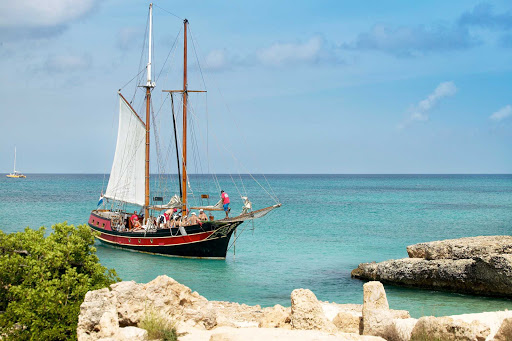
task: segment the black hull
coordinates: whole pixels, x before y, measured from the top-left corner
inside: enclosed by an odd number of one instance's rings
[[[229,245],[230,238],[234,230],[230,232],[224,237],[185,244],[156,246],[149,247],[145,246],[129,245],[124,245],[110,242],[104,239],[98,238],[103,244],[117,248],[140,252],[170,256],[192,258],[200,258],[225,259],[227,254],[227,249]]]

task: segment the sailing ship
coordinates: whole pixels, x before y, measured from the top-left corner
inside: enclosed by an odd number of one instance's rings
[[[21,173],[16,170],[16,148],[15,146],[14,155],[14,167],[13,172],[7,175],[6,176],[10,178],[26,178],[26,176],[25,175]]]
[[[170,95],[172,101],[173,93],[181,97],[183,104],[182,109],[181,156],[179,152],[177,125],[173,107],[172,114],[176,152],[179,193],[172,196],[167,204],[163,204],[163,197],[151,197],[150,186],[150,121],[152,106],[151,101],[152,91],[155,87],[151,71],[152,61],[153,4],[149,5],[147,78],[141,87],[145,88],[145,121],[140,117],[127,99],[119,92],[119,122],[115,155],[106,191],[100,198],[101,206],[91,212],[88,223],[92,230],[99,233],[95,235],[102,243],[120,248],[149,253],[183,257],[225,259],[230,239],[239,226],[246,221],[262,217],[282,204],[274,197],[275,204],[256,210],[252,210],[252,204],[247,196],[241,196],[242,209],[239,215],[214,219],[213,211],[223,211],[223,202],[221,198],[215,205],[192,205],[187,195],[190,182],[187,167],[187,113],[189,93],[202,91],[189,90],[187,80],[187,38],[188,20],[183,20],[183,88],[179,90],[162,90]],[[174,212],[175,219],[183,222],[192,209],[210,211],[209,218],[198,223],[188,223],[166,226],[160,219],[162,212]],[[142,220],[142,227],[137,231],[132,228],[131,213],[126,209],[126,205],[139,206],[144,213]],[[209,198],[209,194],[202,194],[200,198]]]

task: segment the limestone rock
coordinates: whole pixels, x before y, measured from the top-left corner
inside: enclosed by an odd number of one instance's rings
[[[221,326],[238,327],[257,327],[264,315],[265,309],[262,309],[259,305],[254,306],[250,306],[233,302],[215,301],[210,301],[217,314],[217,327]],[[270,310],[272,308],[265,308]]]
[[[382,309],[389,310],[389,306],[386,295],[384,287],[381,282],[375,281],[364,283],[363,288],[363,315],[365,309]]]
[[[494,341],[511,341],[512,339],[512,318],[507,318],[503,320],[499,329],[495,335],[494,337]]]
[[[291,317],[290,319],[291,312],[291,308],[286,308],[280,305],[275,305],[274,307],[263,309],[264,314],[262,318],[259,323],[259,328],[284,328],[291,329]]]
[[[512,254],[512,236],[480,236],[476,237],[470,237],[422,243],[408,246],[407,251],[410,258],[423,258],[428,260],[443,259],[468,259],[493,253],[502,254]]]
[[[333,323],[326,318],[324,314],[321,306],[314,293],[307,289],[295,289],[291,295],[291,324],[293,329],[314,330],[320,330],[328,332],[336,332],[337,330]]]
[[[417,258],[409,258],[385,261],[380,263],[364,263],[359,265],[357,269],[352,271],[352,277],[373,280],[413,287],[469,293],[512,297],[512,254],[492,254],[471,259],[452,259],[429,260]]]
[[[490,328],[477,321],[470,323],[448,317],[441,317],[425,316],[420,318],[414,327],[411,334],[411,339],[418,340],[428,339],[448,341],[466,341],[484,341],[490,333]]]
[[[118,340],[143,341],[149,340],[148,339],[148,332],[145,330],[140,328],[129,326],[131,327],[128,327],[120,328],[117,337]]]
[[[118,331],[119,326],[116,307],[117,301],[115,295],[107,288],[100,289],[88,292],[85,297],[83,302],[80,307],[80,313],[77,328],[77,336],[79,341],[84,341],[95,340],[101,338],[106,338],[114,336]]]
[[[111,285],[112,291],[118,299],[117,309],[119,317],[119,323],[121,327],[130,326],[136,326],[147,311],[157,311],[162,314],[168,316],[172,316],[181,321],[192,320],[201,324],[205,328],[213,328],[216,324],[216,315],[211,306],[208,306],[208,301],[197,293],[167,276],[159,276],[152,281],[146,284],[138,284],[133,281],[127,281],[118,283]]]
[[[339,312],[335,317],[332,322],[337,327],[340,332],[349,333],[355,333],[359,334],[360,330],[360,324],[362,319],[360,316],[347,312]]]
[[[490,328],[490,333],[487,339],[492,340],[497,333],[501,326],[504,320],[508,318],[512,318],[512,311],[500,311],[477,313],[467,314],[448,316],[456,320],[460,320],[470,324],[476,321]]]
[[[382,336],[389,341],[409,341],[411,338],[412,331],[418,320],[413,318],[407,318],[405,319],[394,319],[391,324],[386,330],[385,335]]]
[[[389,306],[383,284],[377,281],[371,281],[363,285],[363,307],[362,311],[363,331],[363,335],[368,335],[381,336],[386,335],[386,331],[393,321],[393,316],[389,309]]]
[[[395,319],[408,319],[411,317],[408,311],[404,310],[396,310],[390,309],[391,314],[394,320]]]
[[[363,311],[363,315],[362,319],[363,323],[363,335],[385,336],[389,327],[393,323],[393,318],[389,310],[381,309],[367,309]]]
[[[254,327],[248,328],[236,328],[223,326],[210,331],[193,329],[187,331],[187,334],[180,337],[179,341],[195,341],[199,340],[222,341],[259,341],[263,340],[268,341],[309,341],[313,340],[318,341],[384,341],[384,338],[345,333],[330,334],[326,332],[315,330],[299,330],[293,329],[291,330],[279,328],[258,328]]]
[[[146,306],[146,302],[145,295],[142,284],[138,284],[134,281],[125,281],[117,283],[111,285],[112,292],[117,298],[117,310],[119,318],[119,323],[121,327],[130,326],[136,326],[144,314]]]

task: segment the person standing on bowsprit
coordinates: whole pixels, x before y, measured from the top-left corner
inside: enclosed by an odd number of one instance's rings
[[[229,205],[230,201],[229,196],[227,193],[222,190],[221,191],[221,195],[223,202],[223,208],[226,214],[226,218],[228,218],[228,214],[230,211]]]

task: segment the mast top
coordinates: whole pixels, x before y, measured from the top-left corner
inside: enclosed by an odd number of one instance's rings
[[[152,9],[153,5],[154,4],[150,3],[149,8],[149,48],[147,70],[147,82],[145,86],[147,88],[153,88],[155,87],[155,83],[151,81],[151,75],[152,55]]]

